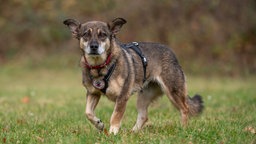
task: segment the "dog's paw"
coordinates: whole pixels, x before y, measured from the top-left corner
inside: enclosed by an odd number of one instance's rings
[[[110,126],[110,128],[109,133],[112,134],[116,135],[118,133],[119,129],[119,127],[114,126]]]
[[[96,128],[102,131],[103,131],[104,127],[104,123],[99,119],[98,121],[97,119],[96,125],[95,123]]]
[[[137,132],[142,128],[140,128],[136,125],[132,128],[132,132],[138,133]]]

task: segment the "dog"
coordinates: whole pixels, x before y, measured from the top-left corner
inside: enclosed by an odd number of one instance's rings
[[[137,132],[140,130],[148,119],[148,107],[150,103],[159,97],[165,94],[176,108],[180,111],[182,125],[186,126],[188,122],[189,116],[195,116],[201,113],[203,109],[203,103],[201,95],[196,95],[192,98],[188,96],[187,91],[185,76],[181,67],[173,51],[167,46],[156,43],[143,42],[127,44],[123,44],[118,41],[116,37],[117,34],[126,22],[126,20],[122,18],[116,18],[110,22],[94,21],[90,21],[82,24],[78,21],[74,19],[68,19],[63,22],[70,30],[74,38],[78,39],[83,53],[81,59],[82,74],[83,84],[87,91],[86,96],[86,107],[85,114],[88,119],[97,129],[102,130],[104,129],[104,123],[95,115],[94,111],[100,99],[101,95],[105,95],[110,100],[116,103],[110,120],[110,127],[109,132],[115,135],[119,132],[122,118],[126,109],[127,102],[133,92],[137,92],[137,109],[138,113],[137,120],[131,131]]]

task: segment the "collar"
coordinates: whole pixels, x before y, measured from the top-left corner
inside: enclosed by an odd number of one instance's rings
[[[110,53],[107,58],[106,60],[103,64],[94,66],[90,65],[87,61],[85,56],[84,55],[85,65],[88,69],[100,69],[104,67],[110,63],[112,56],[112,54]]]

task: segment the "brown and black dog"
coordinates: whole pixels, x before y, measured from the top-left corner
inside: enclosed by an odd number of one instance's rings
[[[192,98],[188,97],[185,76],[173,51],[168,47],[162,44],[142,42],[132,44],[131,48],[121,44],[116,39],[116,35],[126,21],[122,18],[117,18],[108,23],[97,21],[90,21],[82,24],[74,19],[68,19],[64,21],[64,24],[68,26],[73,36],[79,40],[83,55],[81,59],[81,62],[83,74],[83,84],[87,90],[86,103],[86,115],[93,125],[100,130],[103,130],[104,126],[103,122],[97,117],[95,116],[94,111],[100,99],[101,95],[106,95],[107,98],[116,103],[111,117],[109,133],[117,134],[121,125],[121,121],[125,111],[127,102],[133,92],[138,92],[137,102],[138,118],[132,130],[135,131],[139,131],[148,119],[147,109],[150,103],[157,98],[165,94],[173,104],[181,113],[181,120],[183,125],[187,125],[188,117],[197,115],[203,111],[203,102],[201,96],[197,95]]]

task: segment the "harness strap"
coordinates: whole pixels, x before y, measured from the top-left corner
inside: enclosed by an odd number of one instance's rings
[[[107,75],[105,75],[103,79],[105,83],[105,87],[102,89],[101,90],[105,95],[106,91],[106,90],[108,87],[109,78],[110,78],[116,66],[116,63],[114,63],[110,68],[108,71]]]
[[[126,50],[130,48],[131,49],[135,51],[136,53],[141,59],[143,67],[144,74],[143,83],[146,81],[146,74],[147,60],[145,56],[143,54],[140,48],[139,49],[139,45],[138,42],[131,42],[133,43],[126,44],[122,44],[121,47]]]

